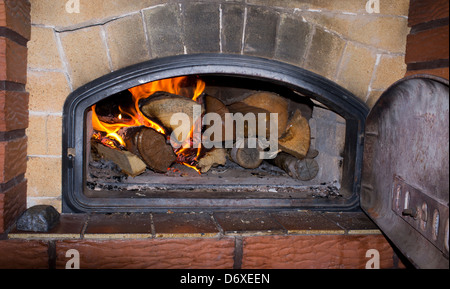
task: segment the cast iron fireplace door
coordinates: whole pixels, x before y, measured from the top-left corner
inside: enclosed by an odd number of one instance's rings
[[[364,103],[347,90],[323,77],[298,67],[273,60],[241,55],[211,54],[196,54],[169,57],[153,60],[128,67],[104,76],[81,87],[69,95],[64,107],[62,140],[63,146],[62,169],[62,187],[63,211],[69,213],[94,212],[140,212],[173,209],[221,209],[244,208],[311,208],[337,210],[347,210],[359,207],[359,197],[363,148],[363,136],[368,109]],[[87,113],[93,105],[115,94],[149,82],[181,76],[196,76],[196,75],[237,77],[252,80],[262,81],[290,89],[320,103],[325,107],[344,118],[346,123],[343,175],[340,189],[342,197],[334,199],[269,199],[260,198],[250,199],[243,197],[235,200],[216,198],[198,198],[194,200],[186,198],[130,198],[118,197],[114,194],[109,197],[89,197],[84,192],[86,181],[86,141],[87,137],[86,126]]]
[[[448,210],[449,194],[449,90],[448,81],[437,77],[426,75],[418,75],[401,80],[390,87],[380,98],[371,111],[367,119],[366,126],[361,196],[361,206],[387,236],[414,265],[420,268],[449,268],[449,214]]]

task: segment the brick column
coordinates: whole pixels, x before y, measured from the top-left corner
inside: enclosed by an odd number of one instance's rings
[[[449,79],[449,1],[445,0],[411,0],[409,13],[408,24],[411,29],[407,39],[406,60],[408,70],[406,76],[418,74],[428,74],[438,76]]]
[[[27,139],[25,131],[28,126],[28,106],[29,96],[25,89],[27,74],[27,43],[30,38],[31,30],[30,14],[31,6],[29,0],[0,0],[0,234],[2,234],[26,208],[26,181],[25,177],[27,156]]]

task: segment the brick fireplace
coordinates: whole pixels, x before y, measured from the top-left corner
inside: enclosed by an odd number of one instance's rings
[[[398,266],[399,261],[390,245],[377,229],[362,213],[316,212],[264,212],[178,213],[174,212],[100,216],[96,215],[62,216],[60,225],[50,234],[24,234],[14,230],[14,222],[27,207],[42,204],[51,205],[61,212],[62,127],[63,105],[70,93],[100,77],[128,66],[163,57],[201,53],[232,54],[261,57],[286,63],[314,72],[346,88],[370,107],[387,88],[406,73],[405,55],[407,42],[409,1],[381,1],[381,13],[368,14],[364,1],[267,1],[263,0],[167,1],[156,0],[122,1],[81,1],[79,13],[68,13],[65,0],[0,0],[0,254],[0,268],[64,268],[66,250],[76,249],[86,256],[85,267],[104,268],[363,268],[367,260],[365,254],[368,249],[377,249],[382,255],[382,267],[389,268]],[[125,256],[143,256],[139,263],[127,263]],[[302,248],[314,248],[314,257],[309,256]],[[289,250],[290,254],[281,253],[280,246]],[[188,252],[205,252],[197,257]],[[112,265],[106,261],[111,258],[117,260]],[[26,261],[32,254],[33,262]]]
[[[393,81],[401,78],[405,72],[404,55],[406,42],[408,1],[399,1],[381,10],[390,11],[388,15],[368,15],[364,5],[356,5],[356,1],[346,1],[330,6],[320,3],[306,4],[265,1],[233,1],[208,3],[200,1],[184,1],[169,3],[162,1],[140,1],[118,6],[105,2],[80,5],[81,13],[68,14],[63,3],[57,8],[45,0],[32,3],[32,39],[29,44],[28,79],[27,88],[30,94],[30,126],[27,131],[28,139],[28,205],[47,203],[61,209],[61,139],[62,107],[69,93],[99,77],[122,68],[151,59],[184,54],[209,53],[240,54],[268,58],[299,66],[323,76],[347,88],[370,106],[376,99]],[[39,177],[44,169],[47,178]],[[60,13],[47,13],[58,8]],[[390,33],[383,32],[389,26]]]

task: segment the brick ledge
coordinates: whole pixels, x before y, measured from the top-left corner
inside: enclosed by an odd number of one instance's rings
[[[74,215],[62,214],[60,223],[48,233],[20,232],[14,226],[6,238],[12,240],[106,240],[129,239],[166,239],[189,238],[212,238],[258,236],[324,235],[378,235],[382,234],[376,225],[362,212],[327,212],[293,211],[268,212],[256,211],[222,212],[209,212],[173,213],[169,211],[168,213],[151,213]]]
[[[70,249],[80,253],[80,265],[82,269],[246,269],[365,268],[369,260],[367,252],[374,249],[380,254],[380,268],[395,268],[404,267],[390,244],[371,221],[362,212],[346,213],[331,213],[299,211],[271,212],[253,211],[244,212],[164,213],[93,215],[62,215],[60,224],[47,234],[20,232],[13,227],[6,240],[0,241],[0,268],[65,268],[71,257],[66,257]]]

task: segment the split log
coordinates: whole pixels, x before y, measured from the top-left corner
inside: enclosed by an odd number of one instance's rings
[[[302,181],[308,181],[313,179],[318,175],[319,167],[317,161],[313,159],[309,158],[302,159],[300,160],[293,156],[286,153],[279,153],[276,159],[269,161],[278,167],[284,170],[290,176],[294,178],[298,179]]]
[[[181,143],[188,137],[194,124],[194,112],[197,112],[201,122],[201,116],[204,112],[204,108],[198,103],[188,98],[164,92],[157,92],[148,98],[139,100],[139,107],[141,112],[149,119],[156,119],[165,127],[172,131],[176,130],[175,136],[177,141]],[[178,113],[184,113],[186,116],[186,121],[181,121],[181,126],[179,122],[175,123],[171,122],[173,116]]]
[[[149,168],[158,173],[166,173],[168,168],[176,161],[177,157],[174,152],[172,147],[166,143],[166,139],[165,136],[150,128],[142,127],[133,133],[127,133],[125,140],[127,147],[127,149],[134,153],[142,159]]]
[[[221,102],[221,101],[214,97],[209,95],[208,94],[205,98],[205,106],[206,112],[207,114],[211,113],[215,113],[219,115],[221,119],[222,133],[221,139],[213,133],[210,138],[210,141],[214,142],[217,141],[224,142],[222,141],[226,141],[230,140],[226,138],[225,121],[225,115],[230,112],[226,105]],[[212,125],[208,125],[207,124],[206,129],[207,131],[211,126]],[[213,125],[219,125],[215,123],[214,123]]]
[[[285,135],[282,135],[278,142],[279,146],[279,149],[294,156],[299,159],[305,158],[307,154],[310,147],[311,138],[311,134],[310,127],[306,118],[304,118],[298,109],[290,120],[287,127]]]
[[[293,96],[292,96],[294,100],[288,100],[289,104],[289,119],[295,114],[296,110],[300,111],[303,117],[305,117],[308,121],[312,118],[313,108],[314,104],[313,103],[309,98],[305,99],[307,97],[302,97],[296,93],[295,92]]]
[[[259,108],[267,111],[270,113],[278,113],[278,132],[281,136],[285,131],[287,126],[289,115],[288,110],[289,104],[287,100],[283,97],[277,94],[269,92],[258,92],[253,94],[241,101],[250,106]]]
[[[261,150],[257,143],[255,148],[249,146],[248,139],[245,139],[244,143],[242,147],[238,143],[231,149],[230,154],[232,161],[240,165],[241,167],[249,169],[254,169],[258,167],[262,164],[263,160],[260,158],[260,154]]]
[[[246,115],[250,113],[254,115],[255,124],[251,124],[247,121],[244,122],[243,132],[237,132],[238,127],[237,127],[236,123],[233,123],[233,139],[255,137],[259,136],[269,138],[270,136],[270,112],[264,109],[257,107],[251,106],[243,102],[238,102],[232,104],[228,106],[229,111],[233,114],[240,113],[244,116],[244,120]],[[265,125],[266,129],[263,135],[259,135],[258,124],[259,114],[264,114]],[[231,125],[230,123],[226,125]]]
[[[319,151],[311,147],[310,148],[306,156],[306,158],[310,159],[314,159],[315,158],[319,155]]]
[[[146,164],[137,156],[129,151],[113,149],[96,142],[92,142],[92,146],[98,153],[101,156],[105,159],[113,162],[126,174],[130,176],[135,177],[141,174],[146,171]]]
[[[227,160],[226,157],[226,150],[222,148],[213,148],[212,150],[206,153],[204,157],[202,157],[198,163],[197,167],[201,170],[201,173],[207,173],[212,167],[216,167],[220,165],[225,165]]]

